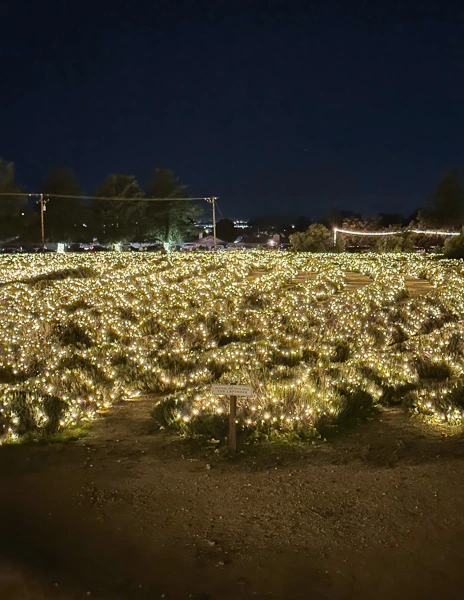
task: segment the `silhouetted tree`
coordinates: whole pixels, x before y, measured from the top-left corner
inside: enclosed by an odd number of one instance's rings
[[[387,228],[393,225],[398,228],[401,229],[403,222],[403,216],[398,213],[381,213],[378,215],[379,219],[379,224],[381,229]]]
[[[126,201],[122,199],[132,199],[143,198],[144,194],[134,175],[114,173],[109,175],[95,190],[95,196],[110,198],[121,198],[120,202],[116,200],[92,200],[92,214],[91,233],[101,242],[116,242],[134,240],[142,227],[145,214],[145,202]]]
[[[45,222],[46,224],[45,231],[47,240],[55,242],[62,241],[75,241],[82,236],[84,213],[84,208],[81,200],[77,199],[67,199],[55,197],[54,195],[61,195],[80,196],[84,193],[73,171],[66,167],[62,166],[56,166],[51,169],[42,187],[42,192],[47,195],[48,199],[46,206]]]
[[[438,184],[429,202],[428,206],[421,210],[419,216],[420,221],[430,228],[453,228],[455,229],[463,225],[464,220],[464,199],[462,190],[460,186],[459,175],[458,169],[453,169],[446,172]]]
[[[340,227],[345,219],[354,219],[361,220],[363,215],[347,210],[340,210],[336,208],[331,208],[324,216],[321,221],[325,225],[330,228],[336,227]]]
[[[146,186],[146,194],[148,198],[167,199],[161,202],[147,202],[145,207],[143,228],[144,238],[169,243],[181,243],[185,238],[190,236],[196,230],[194,222],[203,213],[203,207],[192,201],[176,201],[175,198],[187,198],[186,186],[181,184],[172,170],[157,168],[153,173]]]
[[[290,243],[293,249],[297,251],[312,252],[326,252],[333,249],[333,239],[332,232],[323,225],[321,224],[311,224],[305,232],[298,232],[290,236]]]
[[[218,221],[216,227],[216,234],[219,239],[229,242],[233,242],[237,239],[238,233],[233,221],[229,219],[223,219]]]
[[[312,222],[312,218],[302,215],[301,215],[296,218],[294,223],[296,232],[301,232],[306,231],[309,226],[310,226]]]
[[[447,239],[444,245],[444,253],[447,258],[454,259],[464,259],[464,227],[459,236],[455,236]]]
[[[2,196],[0,198],[0,236],[4,238],[17,235],[21,231],[23,224],[21,221],[22,217],[21,213],[25,211],[27,202],[25,197],[12,196]],[[15,181],[14,163],[5,161],[0,158],[0,192],[13,194],[21,191],[20,187]]]

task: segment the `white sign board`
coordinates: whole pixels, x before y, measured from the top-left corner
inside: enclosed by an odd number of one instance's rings
[[[246,385],[212,385],[212,393],[216,395],[241,396],[253,396],[253,387]]]

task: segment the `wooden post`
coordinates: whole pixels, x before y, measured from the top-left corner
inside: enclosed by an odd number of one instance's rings
[[[218,249],[217,248],[216,235],[216,222],[215,203],[216,199],[214,196],[212,199],[212,210],[213,228],[213,232],[214,250]]]
[[[43,195],[44,194],[40,194],[40,201],[39,199],[40,207],[41,229],[41,233],[42,249],[44,252],[45,248],[45,240],[44,225],[44,221],[45,201]]]
[[[237,396],[230,396],[230,402],[229,425],[229,447],[232,452],[236,453],[237,446],[236,433],[236,404]]]

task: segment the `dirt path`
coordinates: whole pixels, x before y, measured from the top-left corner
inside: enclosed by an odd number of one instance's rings
[[[287,284],[283,286],[286,289],[291,289],[297,286],[305,283],[309,281],[313,281],[317,278],[317,274],[313,272],[300,272],[291,280]]]
[[[342,293],[346,291],[351,291],[362,288],[372,282],[371,278],[365,275],[355,272],[351,272],[347,271],[345,275],[346,283],[343,289],[338,293]],[[314,272],[300,272],[283,287],[286,289],[291,289],[299,285],[316,280],[318,274]]]
[[[364,287],[373,282],[370,277],[357,272],[346,271],[345,275],[346,281],[345,287],[338,293],[350,292]],[[311,272],[301,272],[284,287],[288,288],[292,288],[298,285],[303,284],[309,281],[314,281],[317,277],[317,273]]]
[[[269,273],[270,271],[269,269],[261,268],[259,269],[255,269],[250,272],[247,276],[246,279],[250,281],[252,281],[265,275]]]
[[[409,276],[405,276],[406,288],[408,292],[408,298],[416,298],[427,294],[434,289],[433,285],[427,280],[422,279]],[[346,281],[345,287],[338,293],[350,292],[364,287],[373,281],[369,276],[356,272],[347,271],[345,275]],[[317,276],[315,272],[300,272],[283,287],[287,290],[310,281],[314,281]],[[270,272],[264,269],[256,269],[247,276],[248,280],[252,281]]]
[[[408,299],[415,298],[426,295],[434,289],[434,286],[427,280],[422,279],[410,276],[405,276],[405,282],[408,293]],[[354,272],[346,272],[346,278],[347,282],[345,288],[341,291],[351,291],[362,288],[372,282],[371,278],[362,274]]]
[[[410,276],[405,276],[406,290],[407,288],[409,298],[416,298],[427,294],[433,290],[434,286],[427,280],[417,278]]]
[[[38,446],[0,447],[0,506],[3,517],[0,571],[0,598],[41,600],[110,599],[158,599],[235,600],[241,598],[318,599],[462,598],[464,526],[462,515],[464,451],[463,438],[443,438],[439,432],[431,433],[398,412],[387,412],[328,443],[291,449],[274,446],[248,449],[233,462],[222,459],[213,450],[201,450],[157,430],[149,415],[153,401],[147,399],[121,404],[93,426],[87,437],[73,443]]]
[[[355,272],[346,272],[346,284],[342,292],[351,291],[362,288],[372,282],[372,279],[368,276]]]

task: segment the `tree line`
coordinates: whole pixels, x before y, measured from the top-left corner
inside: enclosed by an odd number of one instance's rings
[[[321,252],[334,251],[344,251],[346,247],[362,247],[379,252],[409,252],[416,248],[429,249],[433,246],[436,251],[444,250],[446,255],[452,258],[464,257],[464,233],[450,238],[412,233],[410,230],[461,231],[464,225],[464,192],[460,184],[458,168],[446,172],[435,188],[427,204],[405,221],[400,215],[380,215],[364,218],[359,215],[336,213],[328,216],[324,223],[313,223],[304,231],[297,232],[290,236],[291,247],[297,251]],[[399,232],[398,235],[372,237],[344,234],[337,236],[335,246],[332,229],[334,226],[342,229],[366,233],[373,232]]]
[[[172,170],[155,168],[143,189],[134,175],[114,173],[108,175],[92,192],[92,196],[108,198],[113,200],[83,200],[84,191],[73,171],[65,166],[56,166],[50,170],[40,190],[33,190],[44,194],[46,199],[45,226],[46,242],[75,242],[97,240],[102,243],[133,241],[144,241],[180,243],[195,231],[194,221],[203,213],[203,207],[193,201],[176,201],[176,198],[188,198],[187,187],[180,182]],[[0,239],[17,235],[24,241],[38,241],[37,213],[38,209],[34,199],[13,195],[26,191],[15,179],[14,163],[0,160],[0,192],[11,195],[0,195]],[[144,200],[150,198],[164,198],[163,202],[152,202]],[[75,196],[68,199],[57,196]]]
[[[194,224],[205,208],[199,203],[175,200],[189,197],[186,186],[180,182],[171,169],[154,169],[143,188],[132,174],[111,173],[92,191],[91,196],[109,198],[113,200],[84,200],[84,191],[73,171],[62,165],[51,169],[38,192],[44,193],[47,199],[45,218],[46,242],[88,242],[95,239],[102,243],[138,241],[178,243],[197,237],[198,231]],[[410,251],[415,247],[441,247],[445,239],[411,234],[409,229],[460,230],[464,223],[464,196],[457,169],[452,169],[444,174],[425,205],[408,218],[393,214],[381,214],[366,218],[349,211],[332,211],[316,223],[304,216],[297,218],[292,226],[279,226],[271,216],[249,221],[248,236],[259,243],[259,231],[263,229],[288,236],[294,251],[334,251],[332,227],[368,233],[372,231],[401,231],[400,235],[376,237],[338,236],[335,250],[343,251],[346,246],[365,246],[378,252],[399,251]],[[15,179],[14,163],[0,160],[0,192],[7,195],[0,196],[0,239],[4,240],[19,235],[22,242],[37,242],[39,237],[38,208],[35,199],[13,195],[26,191]],[[217,236],[229,242],[234,241],[241,233],[229,219],[218,221]],[[447,241],[447,246],[459,254],[460,238],[455,237]],[[161,202],[148,202],[147,198],[167,198]],[[59,198],[60,195],[74,196],[74,199]]]

